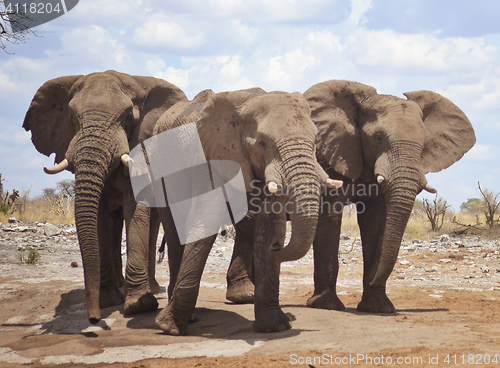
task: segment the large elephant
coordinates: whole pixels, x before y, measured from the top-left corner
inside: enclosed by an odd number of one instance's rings
[[[84,271],[86,300],[90,323],[97,323],[100,319],[100,308],[123,303],[124,297],[119,288],[123,283],[120,249],[123,224],[125,219],[127,238],[127,260],[125,282],[125,313],[129,314],[155,309],[158,304],[152,293],[159,290],[154,274],[156,240],[159,224],[159,216],[148,207],[137,204],[134,198],[127,169],[130,149],[151,135],[156,122],[163,112],[176,103],[187,99],[179,88],[163,80],[151,77],[133,76],[113,71],[85,75],[65,76],[47,81],[37,91],[26,114],[23,126],[25,130],[32,132],[32,141],[38,151],[48,156],[55,152],[55,168],[45,168],[45,173],[54,174],[67,169],[76,175],[75,196],[75,218]]]
[[[280,331],[291,327],[289,317],[284,314],[279,305],[279,278],[280,262],[298,259],[307,253],[313,240],[317,221],[320,185],[337,187],[343,183],[329,179],[316,161],[314,143],[317,130],[310,118],[310,108],[300,92],[292,94],[281,92],[266,93],[259,89],[218,93],[208,90],[201,92],[190,102],[180,102],[167,111],[159,120],[155,128],[155,135],[195,121],[206,160],[230,160],[238,163],[243,175],[245,189],[254,211],[235,225],[240,237],[248,232],[255,247],[255,315],[254,330],[263,332]],[[156,323],[164,332],[174,335],[186,335],[189,319],[195,308],[203,268],[216,235],[209,236],[182,246],[173,224],[172,214],[167,207],[160,211],[166,234],[170,267],[169,305],[157,315]],[[285,247],[286,220],[285,203],[296,204],[300,209],[291,213],[292,235],[289,244]],[[263,203],[267,201],[267,211]]]
[[[448,167],[461,158],[475,143],[474,130],[465,114],[449,100],[432,91],[419,91],[404,93],[407,99],[378,94],[374,88],[350,81],[332,80],[315,85],[303,93],[311,108],[311,117],[318,129],[316,143],[318,159],[329,175],[350,184],[337,191],[328,190],[324,198],[331,206],[322,206],[314,243],[314,294],[307,302],[308,307],[343,310],[344,306],[335,293],[338,270],[338,250],[342,216],[341,211],[335,210],[335,203],[357,202],[359,227],[362,242],[364,271],[362,299],[357,308],[360,312],[389,313],[396,311],[386,294],[386,282],[394,267],[406,226],[412,210],[416,195],[422,191],[437,192],[427,182],[425,175],[430,172],[438,172]]]
[[[406,99],[378,94],[374,88],[355,82],[336,80],[316,84],[303,94],[311,108],[311,117],[317,128],[316,147],[318,161],[330,177],[344,181],[344,186],[337,190],[328,189],[321,199],[317,229],[313,244],[314,254],[314,294],[307,302],[307,306],[317,308],[343,310],[344,306],[336,294],[336,283],[339,269],[338,254],[343,206],[348,203],[357,203],[360,232],[362,242],[364,269],[362,299],[358,306],[358,311],[392,313],[395,309],[386,294],[386,282],[394,267],[404,232],[417,194],[423,190],[437,192],[427,182],[425,174],[445,169],[461,158],[475,143],[474,131],[465,114],[449,100],[438,94],[430,91],[405,92]],[[228,299],[237,302],[248,302],[252,300],[252,290],[248,275],[252,262],[249,244],[235,239],[235,253],[228,272]],[[245,285],[243,292],[237,293],[242,289],[234,285]]]

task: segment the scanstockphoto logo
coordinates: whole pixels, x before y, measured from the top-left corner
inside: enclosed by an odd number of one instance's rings
[[[218,233],[220,229],[240,221],[248,211],[246,192],[242,171],[238,163],[226,160],[206,160],[195,123],[190,123],[161,133],[144,141],[142,145],[135,146],[129,154],[133,164],[129,164],[131,182],[136,200],[152,207],[170,207],[181,244],[186,244]]]
[[[12,28],[12,32],[17,33],[30,29],[53,20],[63,15],[73,9],[78,4],[79,0],[31,0],[4,0],[5,12],[9,19]]]

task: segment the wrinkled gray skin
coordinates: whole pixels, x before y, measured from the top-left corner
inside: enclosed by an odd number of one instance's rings
[[[280,92],[266,93],[259,89],[215,94],[209,90],[201,92],[190,102],[179,103],[166,112],[159,120],[155,129],[155,135],[184,123],[196,122],[207,160],[230,160],[238,162],[241,166],[249,199],[255,197],[260,204],[266,199],[272,203],[290,201],[309,209],[308,213],[291,213],[292,238],[285,248],[286,217],[285,212],[250,214],[236,225],[239,236],[245,237],[245,231],[250,231],[254,247],[255,313],[254,330],[263,332],[280,331],[291,327],[289,318],[282,311],[279,305],[279,278],[280,262],[300,258],[308,251],[314,236],[317,219],[320,183],[328,178],[315,159],[314,142],[317,131],[310,118],[309,106],[300,93],[291,94]],[[215,235],[181,247],[176,233],[171,214],[168,209],[160,209],[166,233],[170,267],[169,305],[157,315],[156,323],[164,332],[174,335],[186,335],[189,319],[195,308],[202,272],[209,252],[215,239]],[[272,181],[285,187],[299,187],[303,184],[304,193],[293,192],[286,197],[283,192],[272,195],[263,188]],[[253,197],[256,187],[261,188],[261,196]]]
[[[357,202],[359,224],[363,250],[364,271],[362,300],[358,305],[358,311],[377,313],[391,313],[396,310],[386,294],[386,282],[394,267],[404,232],[417,194],[428,185],[424,174],[445,169],[461,158],[475,143],[474,131],[469,121],[462,111],[447,99],[436,93],[428,91],[406,92],[407,99],[378,94],[374,88],[354,82],[334,80],[312,86],[304,95],[311,107],[311,117],[318,129],[316,144],[318,160],[331,178],[344,180],[344,186],[337,190],[328,189],[323,197],[314,241],[314,294],[307,302],[307,306],[316,308],[341,310],[345,307],[336,294],[336,284],[339,266],[338,261],[338,251],[342,216],[339,210],[341,204]],[[248,269],[249,261],[245,245],[234,244],[245,255],[233,261],[228,272],[228,296],[231,292],[230,287],[235,279],[245,279],[245,272],[230,273],[232,269]],[[329,209],[323,202],[328,202],[333,206]]]
[[[120,157],[152,134],[154,125],[161,114],[177,102],[187,100],[183,92],[175,86],[163,80],[151,77],[132,76],[112,71],[107,72],[61,77],[47,81],[37,91],[26,115],[23,126],[28,131],[32,131],[32,141],[38,151],[48,156],[55,152],[55,162],[68,161],[67,169],[75,174],[75,219],[84,269],[86,298],[90,323],[97,323],[100,319],[100,309],[125,302],[124,311],[128,314],[156,309],[158,304],[152,293],[159,291],[159,286],[154,277],[156,242],[159,225],[159,214],[143,203],[137,204],[134,198],[127,170]],[[127,232],[127,260],[125,281],[122,276],[121,251],[121,237],[124,219]],[[125,282],[125,299],[119,288]]]

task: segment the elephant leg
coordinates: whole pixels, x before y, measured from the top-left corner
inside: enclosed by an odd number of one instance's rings
[[[148,268],[149,254],[150,226],[151,208],[145,203],[140,202],[136,203],[132,193],[128,191],[124,198],[124,203],[127,237],[127,257],[125,283],[125,297],[124,314],[131,314],[140,313],[153,310],[158,307],[158,303],[151,291],[149,283],[149,272]]]
[[[291,328],[290,318],[281,310],[279,303],[279,282],[280,264],[273,261],[271,257],[271,245],[283,247],[286,231],[286,220],[285,213],[278,214],[271,211],[262,210],[260,214],[256,215],[255,226],[255,246],[254,253],[255,283],[254,308],[255,314],[255,321],[253,325],[254,330],[258,332],[276,332],[285,330]],[[273,204],[280,200],[279,198],[272,196],[269,208],[273,208]]]
[[[156,261],[156,249],[160,223],[159,213],[157,209],[151,208],[150,228],[148,260],[148,268],[150,288],[152,293],[155,294],[160,291],[160,286],[156,279],[155,275]]]
[[[363,280],[363,293],[361,302],[357,306],[358,311],[373,313],[391,313],[395,312],[395,308],[393,304],[386,295],[386,287],[385,282],[382,287],[374,287],[370,285],[375,275],[380,259],[385,226],[386,212],[385,200],[381,196],[372,201],[365,202],[363,206],[358,204],[358,221],[362,243],[363,253],[363,265],[364,269]]]
[[[168,304],[157,316],[155,321],[159,328],[168,334],[177,336],[186,334],[188,325],[194,311],[199,291],[201,278],[204,267],[210,251],[217,235],[214,235],[192,243],[185,245],[182,259],[173,292]]]
[[[124,286],[124,282],[122,258],[121,252],[122,236],[123,226],[124,222],[123,209],[121,206],[120,208],[113,211],[112,212],[113,229],[112,234],[113,238],[112,243],[112,247],[114,267],[119,286],[121,287]]]
[[[235,303],[254,303],[254,285],[252,281],[253,271],[254,240],[255,224],[255,220],[254,216],[248,215],[235,225],[236,237],[231,262],[227,274],[227,286],[226,299]]]
[[[335,213],[332,208],[332,213],[320,213],[315,238],[313,243],[314,257],[314,293],[312,297],[308,299],[307,306],[313,308],[336,310],[340,311],[345,309],[344,305],[338,297],[336,293],[336,286],[339,268],[338,254],[341,228],[342,218],[342,213]]]
[[[169,277],[170,277],[168,289],[168,298],[171,299],[177,279],[182,261],[184,250],[184,245],[181,244],[176,230],[175,225],[171,211],[169,207],[160,209],[160,216],[164,231],[167,248],[167,252],[169,268]]]
[[[118,272],[116,269],[116,258],[115,222],[109,204],[107,196],[104,193],[100,198],[98,214],[98,235],[99,247],[100,269],[100,308],[104,308],[124,303],[124,297],[122,293],[119,289],[120,284],[120,280],[117,276]]]

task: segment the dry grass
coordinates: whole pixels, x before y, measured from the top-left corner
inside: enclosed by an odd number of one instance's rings
[[[500,236],[500,227],[496,227],[492,229],[486,229],[484,214],[479,213],[477,214],[464,213],[461,212],[457,213],[447,213],[442,227],[438,232],[433,232],[429,221],[425,215],[412,215],[405,230],[404,241],[410,241],[416,239],[426,240],[431,237],[443,234],[449,234],[455,231],[464,228],[453,222],[454,219],[462,224],[471,225],[477,225],[483,231],[475,231],[474,234],[492,238]],[[356,214],[345,211],[343,215],[342,226],[342,232],[348,233],[352,236],[359,236],[359,229]]]
[[[48,222],[56,224],[74,224],[74,209],[72,201],[64,200],[59,197],[49,200],[45,197],[41,197],[34,199],[26,199],[22,211],[16,210],[11,214],[5,214],[0,211],[0,222],[7,223],[9,217],[15,217],[24,223],[37,222]],[[448,234],[454,231],[463,228],[453,222],[453,218],[461,224],[473,225],[482,224],[477,227],[485,229],[476,234],[489,237],[500,237],[500,227],[495,227],[487,230],[485,224],[485,218],[483,213],[473,214],[460,212],[458,213],[447,213],[443,226],[438,232],[432,232],[430,223],[425,216],[416,214],[411,216],[405,231],[404,240],[409,241],[416,239],[426,240],[430,237],[442,234]],[[349,234],[354,237],[359,236],[359,229],[355,210],[348,211],[347,207],[343,214],[342,227],[342,231]]]
[[[49,199],[45,197],[40,197],[33,199],[24,199],[24,203],[20,203],[21,207],[16,207],[13,213],[7,213],[7,214],[0,212],[0,222],[7,223],[9,217],[14,217],[26,224],[37,222],[48,222],[56,224],[74,224],[74,207],[70,199],[62,200],[58,197],[56,197]]]

